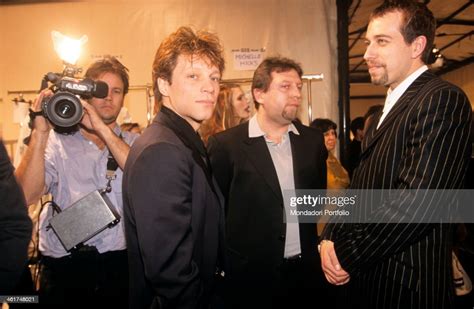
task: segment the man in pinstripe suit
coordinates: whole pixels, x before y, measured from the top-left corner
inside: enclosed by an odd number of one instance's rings
[[[364,58],[367,63],[373,84],[389,87],[383,112],[376,114],[362,143],[361,163],[355,171],[351,188],[358,189],[394,189],[414,192],[419,189],[461,189],[470,153],[469,128],[471,117],[471,105],[462,90],[440,79],[428,71],[426,64],[433,45],[435,26],[434,17],[423,3],[393,3],[385,2],[372,13],[366,36],[367,48]],[[452,308],[454,295],[451,265],[451,228],[449,224],[426,223],[439,209],[437,203],[409,204],[402,192],[393,198],[382,200],[378,205],[363,205],[370,217],[382,218],[381,222],[389,222],[388,218],[395,218],[390,224],[374,223],[339,223],[327,225],[322,237],[320,249],[323,270],[329,283],[347,286],[349,302],[353,307],[368,308]],[[409,224],[396,223],[419,211],[424,211],[426,216]]]

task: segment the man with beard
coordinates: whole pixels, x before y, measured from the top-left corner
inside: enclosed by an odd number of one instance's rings
[[[322,267],[329,282],[339,285],[349,282],[349,301],[352,308],[453,308],[454,291],[452,273],[452,225],[443,224],[442,211],[452,206],[453,202],[440,203],[437,198],[432,198],[433,190],[445,191],[462,188],[470,154],[469,135],[471,108],[469,101],[461,89],[442,80],[429,71],[426,65],[433,43],[436,27],[433,15],[424,4],[413,2],[390,2],[386,1],[372,13],[366,35],[367,50],[364,55],[373,84],[388,86],[388,91],[383,112],[375,114],[362,142],[361,160],[351,182],[351,189],[382,189],[390,194],[384,194],[376,200],[359,203],[360,207],[354,207],[354,211],[365,216],[359,223],[327,225],[323,235],[321,250]]]
[[[322,275],[316,250],[316,224],[284,223],[283,190],[326,188],[326,163],[327,153],[321,132],[294,122],[301,101],[302,69],[295,61],[285,58],[275,57],[265,59],[254,72],[252,92],[257,112],[249,122],[210,137],[209,142],[210,159],[214,174],[225,197],[227,254],[226,290],[225,295],[229,308],[284,308],[298,307],[299,301],[303,304],[314,297],[314,293],[320,286]]]

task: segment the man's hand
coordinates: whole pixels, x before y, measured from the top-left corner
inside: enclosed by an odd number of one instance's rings
[[[321,243],[320,252],[322,268],[325,274],[326,279],[332,284],[337,285],[342,285],[347,283],[350,279],[350,275],[346,271],[342,269],[340,265],[335,251],[333,242],[328,240],[323,240]]]
[[[87,129],[95,132],[101,136],[102,138],[102,134],[99,134],[104,130],[108,130],[108,129],[107,125],[106,125],[98,114],[94,106],[83,100],[81,100],[81,102],[84,108],[84,115],[81,124]]]
[[[36,116],[34,120],[33,121],[33,127],[37,132],[42,133],[49,133],[49,132],[52,128],[52,126],[50,122],[43,116]],[[42,109],[41,104],[42,106],[42,101],[46,98],[50,97],[54,94],[53,93],[50,89],[43,89],[38,96],[32,106],[32,110],[35,112],[41,111]]]
[[[42,195],[46,193],[45,176],[45,151],[49,137],[49,134],[53,126],[43,115],[37,115],[33,121],[33,128],[31,134],[31,138],[27,148],[19,165],[15,172],[15,175],[22,187],[26,199],[27,205],[35,204]],[[38,112],[42,110],[41,106],[44,99],[52,96],[53,92],[48,89],[44,89],[37,97],[31,108],[34,112]]]
[[[124,168],[127,157],[130,150],[130,146],[125,143],[121,136],[120,137],[115,134],[112,128],[109,127],[102,119],[97,112],[95,107],[87,102],[80,100],[85,110],[84,116],[81,122],[82,126],[87,129],[87,131],[92,131],[92,134],[96,135],[102,141],[112,154],[117,162],[120,168],[122,169]],[[91,134],[91,132],[86,133]]]

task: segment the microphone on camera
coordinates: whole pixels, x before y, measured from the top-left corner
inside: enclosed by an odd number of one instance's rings
[[[88,90],[89,91],[91,96],[98,98],[106,98],[108,94],[108,84],[102,81],[95,81],[91,79],[87,78],[82,81],[81,80],[81,84],[86,85]]]
[[[108,84],[102,81],[95,81],[94,87],[93,87],[92,91],[92,95],[97,98],[106,98],[108,94],[109,89],[108,88]]]

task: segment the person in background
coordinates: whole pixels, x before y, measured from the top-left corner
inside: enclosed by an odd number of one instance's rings
[[[337,141],[337,125],[329,119],[317,118],[311,122],[310,126],[323,132],[325,146],[328,152],[328,157],[326,161],[327,169],[327,183],[328,195],[337,195],[343,190],[349,187],[350,183],[349,175],[340,162],[334,154]],[[329,219],[328,217],[323,217],[317,224],[317,234],[320,236],[324,228],[325,224]],[[329,205],[331,211],[336,205]],[[327,292],[333,292],[332,290]]]
[[[120,126],[121,130],[124,131],[132,132],[137,134],[141,134],[142,129],[141,128],[139,124],[140,123],[122,123]]]
[[[360,158],[361,148],[361,143],[364,135],[364,117],[357,117],[352,120],[350,125],[350,129],[353,135],[353,138],[349,145],[348,150],[348,164],[347,169],[350,178],[352,178],[353,170],[358,166]]]
[[[328,157],[326,161],[327,167],[327,189],[344,189],[350,186],[350,181],[348,173],[341,164],[339,160],[335,157],[334,152],[337,142],[337,126],[334,122],[329,119],[318,118],[313,120],[310,126],[318,129],[323,132],[325,144],[326,148],[328,152]]]
[[[376,104],[378,105],[374,105],[370,106],[363,118],[364,118],[364,127],[363,136],[364,136],[371,125],[373,121],[374,117],[375,118],[379,119],[382,113],[384,107],[382,105]]]
[[[74,203],[92,192],[106,188],[109,181],[106,176],[109,157],[113,157],[118,166],[111,184],[112,191],[106,194],[120,216],[123,216],[122,205],[122,172],[130,147],[138,135],[128,132],[122,132],[116,121],[124,102],[124,98],[128,91],[129,83],[128,69],[114,57],[107,56],[91,64],[85,74],[86,78],[103,81],[108,84],[108,93],[104,99],[94,98],[83,102],[84,114],[77,133],[64,135],[52,130],[52,126],[43,115],[37,115],[33,120],[33,127],[28,147],[16,171],[19,181],[23,188],[28,205],[35,203],[45,194],[51,194],[54,201],[62,211]],[[41,254],[41,265],[39,296],[40,304],[47,306],[55,304],[66,306],[73,304],[88,305],[92,304],[113,306],[117,308],[126,308],[128,301],[128,265],[123,220],[116,225],[101,232],[85,243],[82,248],[70,254],[65,250],[53,229],[49,228],[49,219],[53,216],[54,208],[46,205],[41,212],[39,226],[39,247]],[[52,95],[51,90],[43,90],[33,105],[33,111],[40,111],[43,100]]]
[[[200,135],[206,145],[210,136],[240,124],[248,119],[250,115],[250,109],[249,102],[247,98],[239,85],[235,84],[225,84],[221,86],[216,107],[212,116],[210,119],[204,122],[200,129]]]

